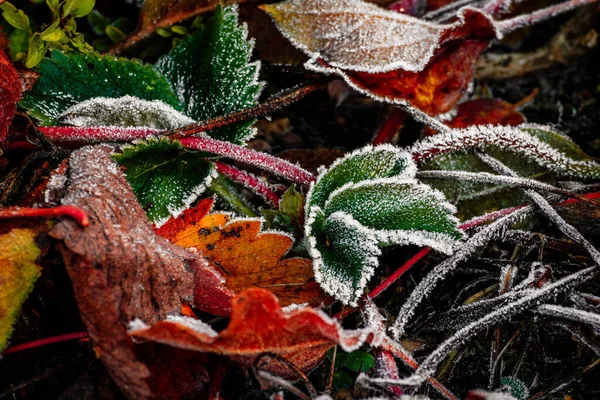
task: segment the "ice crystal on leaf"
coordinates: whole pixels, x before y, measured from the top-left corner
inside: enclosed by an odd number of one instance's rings
[[[223,115],[255,105],[263,85],[258,82],[259,62],[249,62],[253,47],[253,40],[247,40],[247,29],[245,25],[238,26],[237,6],[225,8],[218,7],[205,28],[186,38],[168,54],[159,59],[155,67],[166,76],[179,97],[185,114],[196,120],[203,120]],[[241,144],[254,135],[252,125],[254,121],[250,120],[208,132],[208,136]]]
[[[426,245],[446,253],[452,253],[454,241],[462,236],[457,227],[457,219],[453,217],[454,208],[446,202],[442,194],[414,180],[416,168],[408,153],[387,145],[375,147],[368,146],[351,153],[337,161],[328,169],[323,171],[307,195],[306,208],[307,221],[305,228],[316,279],[327,293],[348,304],[356,304],[378,264],[378,257],[383,246],[402,244]]]
[[[213,164],[205,160],[192,152],[185,150],[181,144],[167,139],[158,139],[154,138],[123,147],[121,154],[115,154],[114,157],[120,165],[124,167],[126,176],[149,219],[157,225],[161,225],[173,215],[177,216],[191,204],[202,193],[213,178],[214,170]]]
[[[152,67],[135,60],[114,57],[109,55],[101,56],[91,53],[84,54],[72,53],[66,54],[59,51],[53,51],[50,58],[44,58],[37,67],[40,78],[19,104],[45,125],[55,125],[57,119],[64,111],[78,103],[97,97],[116,98],[128,95],[145,100],[159,100],[180,111],[180,103],[165,77]]]
[[[184,115],[167,104],[159,100],[148,101],[127,95],[116,99],[102,97],[98,97],[78,103],[64,111],[57,120],[61,123],[75,126],[86,127],[110,126],[127,127],[143,127],[160,130],[168,130],[178,128],[193,123],[194,120]]]

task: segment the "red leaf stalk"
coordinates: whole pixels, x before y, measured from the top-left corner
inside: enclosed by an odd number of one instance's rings
[[[302,185],[306,186],[315,181],[315,177],[309,172],[300,167],[282,159],[227,142],[214,139],[207,137],[188,137],[179,139],[183,146],[187,148],[211,153],[248,164],[272,173]]]
[[[5,350],[3,354],[9,354],[19,352],[24,350],[31,349],[47,345],[56,343],[87,338],[89,336],[87,331],[83,331],[81,332],[77,332],[65,334],[60,335],[37,340],[14,346],[10,347]]]
[[[215,165],[218,172],[234,181],[242,184],[263,197],[276,207],[279,207],[280,198],[270,189],[268,185],[254,175],[236,168],[224,163],[216,162]]]
[[[57,206],[59,207],[47,208],[8,208],[0,209],[0,219],[5,218],[29,218],[52,217],[68,216],[74,219],[83,227],[89,226],[89,220],[85,212],[79,208],[74,206]]]

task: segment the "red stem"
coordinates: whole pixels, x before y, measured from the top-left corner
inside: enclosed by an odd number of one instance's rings
[[[315,177],[309,172],[300,167],[282,159],[244,147],[227,142],[214,139],[207,137],[186,137],[178,140],[184,147],[192,149],[216,154],[220,156],[242,162],[270,172],[297,183],[304,186],[308,186],[315,181]]]
[[[218,172],[223,175],[235,181],[244,185],[263,197],[276,207],[279,207],[280,198],[270,189],[268,185],[254,175],[231,166],[220,162],[216,162],[215,165]]]
[[[15,207],[0,209],[0,219],[5,218],[28,218],[51,217],[67,216],[74,219],[83,227],[89,226],[89,220],[85,212],[79,208],[74,206],[58,206],[51,208],[21,208]]]
[[[61,126],[53,126],[49,127],[38,127],[37,129],[48,139],[53,142],[82,142],[86,144],[93,142],[127,142],[139,139],[144,139],[150,136],[156,135],[160,135],[162,131],[148,128],[132,128],[110,127],[83,127]]]
[[[51,344],[80,339],[88,338],[89,336],[87,331],[83,331],[81,332],[77,332],[65,334],[60,335],[37,340],[22,344],[10,347],[4,351],[3,355],[19,352],[23,350],[35,348]]]
[[[373,145],[378,145],[380,144],[389,143],[394,136],[402,127],[408,115],[405,111],[399,108],[394,108],[390,114],[389,114],[378,132],[372,142]]]

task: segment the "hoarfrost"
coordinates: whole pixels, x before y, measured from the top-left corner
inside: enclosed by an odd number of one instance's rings
[[[167,321],[183,325],[197,332],[205,334],[211,337],[216,337],[218,334],[211,326],[204,322],[200,320],[193,318],[183,316],[167,315]]]
[[[596,179],[600,178],[600,164],[590,160],[576,160],[570,157],[520,129],[529,128],[553,130],[549,127],[542,127],[524,124],[519,127],[483,125],[470,127],[463,129],[446,129],[441,133],[422,140],[413,146],[410,151],[417,163],[421,164],[436,156],[451,152],[473,150],[485,150],[491,147],[509,151],[518,154],[551,170],[562,176]]]
[[[600,329],[600,314],[581,310],[575,308],[560,306],[558,305],[546,304],[538,307],[535,312],[542,315],[558,318],[586,324],[593,326],[596,330]]]
[[[150,101],[127,95],[119,98],[96,97],[73,105],[63,112],[58,119],[59,123],[81,127],[97,127],[101,126],[124,127],[142,127],[160,130],[169,130],[179,128],[194,123],[195,121],[176,110],[169,105],[159,100]]]
[[[399,69],[415,72],[422,71],[441,44],[456,30],[466,26],[467,14],[475,14],[481,18],[487,20],[488,28],[498,39],[503,35],[496,29],[492,17],[480,10],[468,7],[463,8],[456,14],[457,20],[450,24],[437,24],[404,14],[384,9],[360,0],[290,0],[268,8],[282,33],[297,47],[312,58],[304,65],[309,69],[321,72],[331,73],[332,69],[322,67],[317,60],[321,58],[334,68],[371,73],[380,73]]]

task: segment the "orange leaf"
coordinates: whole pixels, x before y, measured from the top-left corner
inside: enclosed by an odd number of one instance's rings
[[[161,321],[149,327],[129,332],[137,340],[152,341],[190,350],[215,353],[229,356],[247,366],[251,365],[256,356],[264,352],[271,352],[286,358],[302,370],[308,370],[316,366],[329,348],[338,343],[346,351],[352,351],[362,345],[370,336],[369,331],[344,331],[337,322],[318,310],[309,307],[305,307],[288,312],[282,310],[275,296],[267,290],[255,288],[245,290],[233,299],[231,319],[227,328],[218,334],[207,325],[195,320],[180,318],[170,321]],[[270,370],[283,376],[289,376],[290,371],[274,362],[269,365]]]
[[[196,207],[189,210],[177,219],[172,219],[155,232],[174,243],[186,248],[193,248],[199,251],[208,263],[212,271],[199,271],[202,276],[211,274],[224,280],[224,286],[231,292],[231,296],[247,288],[259,287],[268,289],[278,296],[283,306],[306,303],[317,306],[326,301],[327,297],[314,280],[312,265],[312,260],[304,258],[297,258],[282,259],[293,244],[293,239],[288,235],[278,232],[261,233],[261,221],[257,219],[233,219],[227,214],[205,214],[206,207],[210,208],[211,199],[205,199]],[[205,311],[221,315],[228,315],[230,310],[228,306],[215,306],[214,301],[206,295],[210,288],[205,278],[198,278],[195,294],[195,306]]]
[[[18,73],[9,59],[4,52],[0,49],[0,142],[5,142],[8,130],[15,113],[17,101],[20,99],[22,93],[21,82]]]

